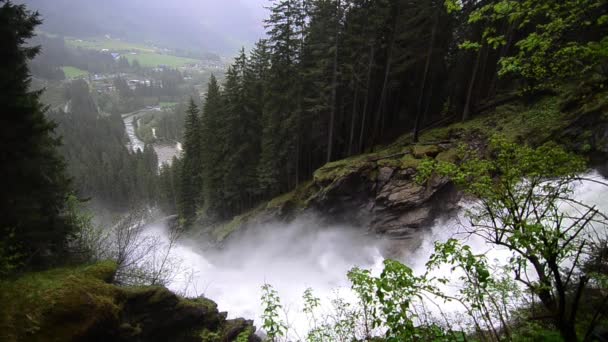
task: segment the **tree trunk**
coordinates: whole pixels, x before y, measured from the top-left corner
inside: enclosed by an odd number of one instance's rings
[[[380,132],[378,132],[384,108],[384,103],[386,100],[386,95],[391,68],[393,51],[395,40],[396,33],[393,33],[393,37],[391,39],[391,43],[389,48],[384,77],[378,108],[376,112],[376,116],[374,122],[373,132],[372,139],[372,144],[375,144],[378,136]]]
[[[353,155],[353,146],[355,130],[357,113],[358,91],[358,85],[356,82],[354,90],[353,106],[352,108],[351,123],[349,140],[348,151],[347,155]]]
[[[364,102],[363,113],[361,122],[361,126],[359,140],[359,147],[358,152],[361,153],[364,147],[364,136],[366,124],[367,114],[369,102],[369,95],[371,84],[371,75],[373,67],[375,51],[373,41],[370,44],[370,54],[367,73],[366,88],[366,94]]]
[[[467,121],[470,117],[470,110],[472,98],[472,95],[474,88],[480,63],[481,55],[482,55],[483,45],[479,50],[476,59],[471,78],[469,84],[466,100],[463,112],[462,121]]]
[[[414,142],[418,142],[419,136],[420,124],[423,115],[422,110],[423,102],[427,79],[430,67],[430,64],[435,41],[438,22],[437,16],[435,15],[432,29],[431,38],[428,51],[423,75],[423,79],[419,96],[417,107],[417,114],[415,119],[414,134]]]
[[[338,0],[337,4],[336,13],[336,19],[334,41],[333,71],[332,80],[331,108],[328,139],[328,144],[326,161],[327,163],[331,162],[332,158],[333,146],[333,138],[335,121],[336,113],[336,104],[338,76],[338,46],[340,19],[340,10],[341,2],[342,1]]]

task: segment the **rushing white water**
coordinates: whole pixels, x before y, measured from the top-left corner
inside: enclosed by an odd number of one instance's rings
[[[354,266],[371,269],[377,273],[382,267],[383,258],[381,254],[382,242],[365,236],[362,229],[356,227],[322,226],[315,218],[299,218],[291,224],[274,224],[252,229],[238,240],[232,241],[221,251],[201,253],[198,242],[193,241],[183,242],[177,245],[174,252],[182,261],[183,272],[176,277],[170,285],[171,289],[192,296],[203,295],[217,302],[221,311],[228,311],[230,317],[243,317],[255,320],[259,327],[261,311],[261,286],[266,283],[273,285],[279,294],[288,317],[290,326],[301,333],[308,329],[308,322],[301,310],[303,306],[302,295],[307,288],[313,288],[316,296],[321,297],[323,305],[327,307],[330,299],[340,296],[347,299],[352,297],[345,273]],[[485,254],[488,259],[504,262],[510,254],[506,251],[495,248],[478,238],[457,234],[467,222],[462,212],[455,217],[439,220],[423,235],[420,247],[405,254],[401,261],[413,268],[417,273],[422,273],[436,241],[444,241],[453,237],[461,239],[463,243],[470,245],[475,253]],[[603,212],[608,212],[608,191],[605,186],[590,182],[583,182],[576,188],[575,198],[583,202],[594,205]],[[150,226],[149,231],[160,236],[166,236],[164,228],[159,226]],[[585,176],[605,181],[600,175],[594,172]],[[447,311],[458,310],[454,304],[442,308]]]

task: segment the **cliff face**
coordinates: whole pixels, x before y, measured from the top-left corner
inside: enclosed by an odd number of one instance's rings
[[[219,313],[215,303],[206,298],[184,299],[162,287],[120,287],[110,284],[116,269],[115,265],[111,262],[73,269],[60,269],[26,275],[16,280],[0,282],[0,298],[2,305],[0,312],[0,340],[5,341],[190,341],[233,341],[240,337],[245,341],[258,341],[252,322],[241,319],[227,321],[225,313]]]
[[[341,163],[328,164],[316,172],[311,188],[315,189],[309,196],[306,207],[332,220],[350,223],[354,225],[366,227],[372,233],[382,235],[394,239],[402,239],[411,236],[416,230],[430,225],[440,212],[446,214],[456,207],[459,195],[446,178],[435,177],[421,185],[415,179],[417,166],[423,159],[430,158],[456,160],[455,146],[449,142],[443,144],[419,144],[404,148],[400,152],[385,156],[370,155],[364,158],[360,158],[349,166]]]
[[[538,146],[549,141],[554,141],[577,153],[591,156],[595,155],[605,160],[608,153],[608,92],[603,88],[582,88],[539,97],[533,101],[524,99],[498,107],[467,122],[428,130],[421,135],[419,142],[414,143],[410,134],[405,135],[389,146],[381,147],[369,153],[330,163],[316,171],[313,179],[290,193],[282,195],[227,223],[208,228],[203,232],[219,245],[242,230],[277,219],[288,221],[303,213],[312,212],[331,222],[347,223],[366,228],[368,232],[397,240],[408,239],[419,230],[429,226],[437,217],[448,214],[456,208],[461,197],[448,179],[435,176],[422,185],[416,182],[417,169],[423,159],[431,159],[458,162],[458,147],[463,145],[476,150],[481,154],[491,158],[485,151],[488,140],[491,136],[499,134],[512,141]]]

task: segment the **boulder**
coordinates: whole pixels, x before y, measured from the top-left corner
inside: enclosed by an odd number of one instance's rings
[[[174,341],[181,342],[232,341],[243,334],[252,342],[258,342],[252,321],[242,319],[226,320],[226,314],[218,312],[216,304],[207,298],[185,299],[162,287],[120,287],[110,283],[117,266],[109,261],[97,265],[53,270],[29,274],[9,282],[0,282],[0,301],[4,304],[0,314],[0,340],[9,342],[14,341],[116,341],[120,342],[141,341]]]

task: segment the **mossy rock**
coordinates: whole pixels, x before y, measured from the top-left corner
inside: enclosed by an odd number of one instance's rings
[[[235,217],[231,220],[223,224],[217,225],[219,226],[214,227],[211,233],[212,237],[214,238],[216,242],[221,242],[225,240],[229,236],[245,225],[246,219],[245,221],[246,214],[244,215],[240,215]]]
[[[2,311],[0,318],[0,341],[69,341],[83,338],[90,332],[118,322],[121,306],[117,299],[120,295],[120,290],[105,281],[113,276],[117,266],[113,263],[107,262],[91,266],[72,268],[65,268],[28,274],[11,281],[5,281],[0,284]]]
[[[401,159],[400,168],[405,170],[408,169],[417,169],[420,164],[423,161],[420,159],[416,159],[413,155],[409,154],[407,154]]]
[[[401,165],[401,163],[399,159],[382,159],[377,162],[377,166],[381,168],[382,167],[388,167],[394,169],[399,168]]]
[[[15,279],[0,281],[0,341],[6,342],[21,341],[173,341],[203,341],[204,330],[208,332],[207,336],[219,336],[218,341],[227,340],[224,331],[228,325],[225,314],[219,313],[214,302],[206,298],[188,299],[180,297],[163,287],[121,287],[108,283],[116,271],[116,264],[109,262],[103,262],[96,265],[56,269],[44,272],[30,273]],[[254,330],[251,321],[244,321],[239,330],[232,327],[231,333],[239,334],[246,329]]]
[[[345,159],[329,163],[315,171],[313,178],[314,182],[318,184],[325,184],[330,183],[337,179],[344,177],[350,174],[358,172],[362,169],[373,166],[369,160],[372,159],[372,154],[368,155],[363,155]]]
[[[442,152],[437,155],[436,160],[443,162],[451,163],[455,163],[458,161],[459,157],[459,153],[457,149],[449,149],[447,150]]]
[[[441,148],[439,146],[435,145],[414,145],[412,148],[412,155],[417,159],[421,159],[425,157],[430,157],[434,158],[436,156],[441,152]]]

